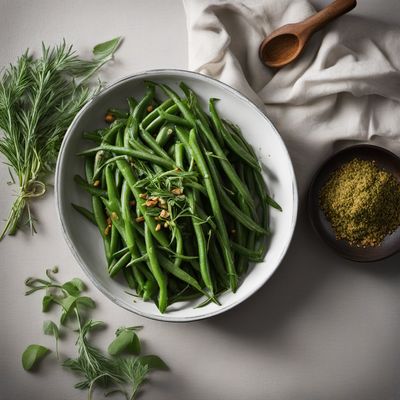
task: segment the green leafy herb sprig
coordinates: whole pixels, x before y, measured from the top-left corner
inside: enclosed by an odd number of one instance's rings
[[[133,400],[152,370],[168,370],[167,366],[162,359],[154,355],[141,355],[141,345],[137,331],[143,327],[138,326],[128,327],[121,327],[117,329],[115,338],[108,347],[108,355],[92,345],[88,337],[92,331],[105,325],[102,321],[95,321],[89,318],[90,310],[95,307],[95,303],[90,297],[82,295],[86,285],[79,279],[75,278],[62,284],[57,281],[54,275],[59,269],[47,270],[45,279],[28,278],[25,283],[28,289],[26,295],[43,290],[45,294],[42,300],[42,311],[47,312],[54,305],[61,306],[61,314],[59,327],[55,322],[48,320],[43,323],[44,334],[55,336],[57,357],[59,357],[58,346],[62,330],[67,330],[68,326],[77,325],[71,328],[77,333],[76,345],[78,354],[76,358],[69,358],[61,362],[63,366],[80,376],[81,380],[74,386],[79,389],[88,390],[88,399],[92,400],[94,388],[99,386],[107,390],[106,395],[121,393],[126,400]],[[27,347],[22,356],[22,364],[25,370],[31,370],[38,365],[41,361],[51,350],[41,345],[33,344]]]
[[[0,129],[4,135],[0,140],[0,151],[6,158],[12,183],[18,182],[19,189],[3,231],[0,236],[0,241],[7,233],[13,235],[22,224],[29,224],[32,233],[36,232],[29,200],[43,196],[46,191],[46,176],[53,171],[58,153],[64,134],[77,113],[83,106],[100,88],[100,83],[93,89],[88,80],[107,62],[113,58],[114,53],[121,42],[121,38],[115,38],[109,41],[96,45],[93,50],[93,60],[86,60],[79,58],[71,46],[64,41],[59,46],[51,47],[42,44],[42,56],[36,59],[27,51],[12,65],[5,69],[0,79]]]

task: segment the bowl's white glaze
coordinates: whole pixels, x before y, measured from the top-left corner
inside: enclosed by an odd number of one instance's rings
[[[142,316],[165,321],[182,322],[207,318],[221,313],[232,308],[246,299],[259,289],[267,281],[278,266],[287,250],[293,234],[297,215],[298,197],[293,167],[287,150],[280,136],[266,116],[250,101],[234,89],[218,81],[197,73],[179,70],[153,70],[124,78],[108,86],[79,112],[67,132],[58,157],[55,188],[58,213],[66,241],[76,259],[95,286],[115,303]],[[193,308],[200,302],[177,303],[169,307],[165,314],[161,314],[152,302],[144,302],[126,293],[127,288],[123,283],[108,276],[102,241],[97,228],[88,222],[72,208],[71,203],[75,203],[90,207],[89,197],[73,182],[74,174],[83,174],[83,160],[77,156],[78,152],[92,145],[82,138],[82,132],[104,126],[103,118],[106,110],[110,107],[126,107],[127,96],[141,97],[145,89],[144,80],[151,80],[168,84],[175,89],[181,80],[194,89],[206,106],[208,99],[214,97],[221,99],[217,106],[224,117],[240,126],[244,136],[254,148],[264,168],[264,178],[272,195],[283,208],[283,213],[271,209],[271,225],[272,235],[264,262],[252,266],[236,293],[227,293],[221,296],[221,306],[211,304],[202,308]]]

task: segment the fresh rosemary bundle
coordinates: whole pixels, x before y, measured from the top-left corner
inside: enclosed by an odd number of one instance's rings
[[[5,156],[12,182],[19,184],[19,189],[3,231],[0,236],[0,241],[7,233],[12,235],[23,225],[29,225],[32,233],[36,232],[30,205],[31,199],[43,196],[46,191],[46,178],[54,169],[59,149],[66,130],[79,110],[101,88],[99,83],[92,89],[89,84],[89,80],[107,61],[111,60],[122,39],[116,38],[93,47],[93,60],[85,60],[78,57],[72,47],[64,42],[54,47],[48,47],[43,44],[41,57],[36,59],[27,51],[12,65],[5,69],[0,80],[0,128],[5,136],[0,138],[0,152]]]

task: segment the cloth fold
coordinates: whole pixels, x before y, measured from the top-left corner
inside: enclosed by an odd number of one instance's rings
[[[284,139],[292,158],[300,190],[305,191],[314,169],[333,151],[357,142],[372,142],[385,147],[399,155],[400,151],[400,27],[392,26],[355,16],[343,16],[313,37],[298,60],[277,71],[264,67],[258,57],[258,48],[264,37],[275,29],[285,24],[301,21],[316,12],[307,0],[248,0],[244,1],[202,0],[183,0],[187,18],[189,53],[189,69],[214,77],[232,86],[248,97],[260,107],[270,119]]]

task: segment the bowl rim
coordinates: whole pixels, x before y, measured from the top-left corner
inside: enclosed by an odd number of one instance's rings
[[[64,238],[72,254],[85,274],[96,288],[104,295],[114,303],[122,308],[127,310],[140,316],[159,321],[168,322],[187,322],[196,321],[209,318],[223,313],[233,308],[246,300],[258,291],[271,277],[281,263],[291,243],[295,229],[298,213],[298,192],[297,183],[292,161],[286,145],[278,131],[266,115],[247,97],[229,85],[216,79],[198,72],[181,69],[167,68],[161,68],[142,71],[124,76],[111,82],[87,102],[77,114],[69,126],[64,136],[57,159],[55,174],[55,197],[57,216],[61,226]],[[286,243],[277,259],[275,268],[262,280],[255,286],[254,290],[233,302],[208,313],[190,317],[178,316],[170,317],[167,313],[158,315],[130,308],[121,301],[99,282],[95,278],[75,248],[67,232],[65,219],[61,209],[61,203],[59,194],[60,190],[61,182],[60,176],[62,167],[61,166],[64,156],[64,151],[71,137],[72,133],[82,116],[92,104],[99,98],[105,95],[115,87],[133,79],[148,79],[152,76],[159,76],[179,75],[183,78],[188,77],[207,81],[214,85],[219,86],[238,97],[263,118],[281,143],[283,150],[286,154],[289,161],[289,172],[292,186],[291,191],[293,210]]]

